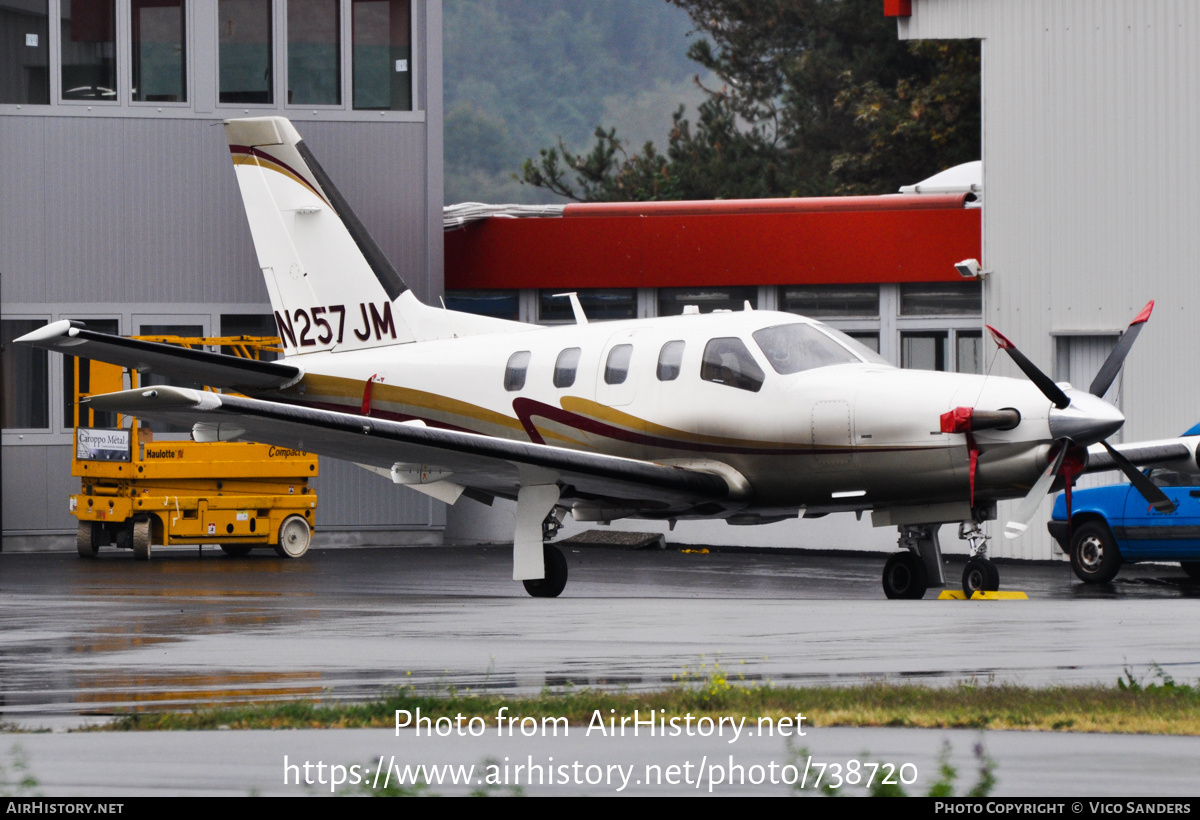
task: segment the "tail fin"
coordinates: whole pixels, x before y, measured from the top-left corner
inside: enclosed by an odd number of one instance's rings
[[[283,344],[290,354],[357,349],[504,329],[488,321],[486,329],[472,317],[431,309],[418,301],[313,156],[290,121],[279,116],[226,121],[225,128],[246,213]]]

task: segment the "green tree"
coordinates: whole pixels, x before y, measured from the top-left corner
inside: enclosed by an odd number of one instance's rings
[[[702,38],[692,44],[687,56],[720,80],[708,88],[694,125],[678,111],[663,154],[650,142],[631,155],[613,129],[597,128],[594,147],[587,153],[572,153],[562,142],[523,163],[522,182],[582,201],[800,196],[889,192],[952,165],[979,157],[979,53],[976,41],[902,42],[897,39],[894,21],[884,17],[878,0],[668,0],[686,10]]]

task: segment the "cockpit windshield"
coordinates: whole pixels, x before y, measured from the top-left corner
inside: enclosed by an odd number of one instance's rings
[[[803,323],[789,323],[759,330],[751,334],[776,372],[785,375],[838,364],[858,363],[862,361],[877,362],[885,361],[876,354],[844,334],[829,328],[818,328],[812,325]]]

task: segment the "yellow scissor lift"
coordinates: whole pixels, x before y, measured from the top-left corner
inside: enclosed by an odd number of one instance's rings
[[[152,432],[133,417],[100,418],[81,398],[138,387],[138,373],[105,363],[76,358],[75,377],[75,446],[71,473],[81,479],[81,492],[70,499],[70,509],[78,520],[77,546],[80,557],[93,558],[103,545],[132,549],[136,559],[149,560],[153,545],[213,544],[232,556],[244,556],[256,547],[271,547],[283,558],[300,558],[307,551],[315,525],[317,498],[308,481],[319,473],[317,455],[259,443],[156,440]],[[263,350],[277,350],[279,339],[241,336],[195,338],[145,336],[136,338],[191,347],[222,346],[243,357],[257,359]]]

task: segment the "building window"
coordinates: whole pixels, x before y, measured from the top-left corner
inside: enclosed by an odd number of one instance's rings
[[[45,325],[47,321],[39,319],[5,319],[0,322],[0,363],[3,394],[0,398],[0,427],[7,430],[48,429],[50,424],[49,391],[49,360],[47,351],[23,345],[13,345],[13,340]]]
[[[272,314],[221,314],[221,337],[239,337],[278,338],[278,329]],[[261,361],[274,361],[282,355],[280,350],[269,350],[259,348],[257,358]],[[240,355],[241,351],[231,346],[222,346],[220,352],[230,355]]]
[[[287,39],[288,85],[287,102],[291,105],[341,105],[341,33],[339,0],[287,0]]]
[[[187,98],[184,0],[131,0],[132,80],[132,100],[144,102],[185,102]]]
[[[63,401],[63,427],[68,430],[75,426],[75,411],[76,393],[75,388],[76,370],[79,370],[79,391],[83,394],[91,394],[99,392],[112,392],[123,389],[123,385],[117,386],[115,378],[109,386],[109,390],[98,390],[92,383],[92,368],[112,368],[111,372],[119,376],[122,368],[112,365],[104,365],[64,354],[63,359],[62,389]],[[88,330],[114,335],[119,335],[119,321],[115,319],[88,319],[84,322]],[[116,425],[115,414],[97,412],[89,425],[86,415],[81,426],[112,427]]]
[[[412,110],[412,80],[411,17],[410,0],[352,0],[352,25],[353,105],[354,109],[408,111]]]
[[[4,34],[0,44],[0,104],[49,104],[49,19],[46,0],[0,0],[0,31]]]
[[[786,286],[780,289],[779,303],[783,311],[815,318],[873,318],[879,316],[880,286],[873,285],[820,285]]]
[[[139,335],[143,337],[150,337],[157,342],[172,343],[163,337],[177,337],[184,339],[202,338],[206,335],[204,326],[188,324],[140,324]],[[171,385],[199,390],[204,387],[201,383],[166,377],[152,372],[148,373],[139,373],[139,387],[154,385]],[[154,422],[142,420],[138,423],[143,431],[149,430],[152,434],[191,434],[191,426],[176,425],[163,422]]]
[[[219,102],[237,104],[269,104],[273,102],[273,74],[271,0],[219,0],[218,12]]]
[[[585,289],[577,291],[577,296],[586,316],[594,320],[625,319],[637,318],[637,290],[631,289]],[[563,295],[557,290],[542,289],[539,294],[538,321],[543,322],[574,322],[574,315],[569,298]]]
[[[61,18],[61,96],[63,100],[81,100],[107,102],[117,102],[115,23],[115,0],[60,0]]]
[[[444,305],[450,310],[516,321],[519,317],[520,299],[518,290],[454,290],[445,292]]]
[[[942,316],[946,315],[979,316],[982,310],[982,296],[981,283],[977,281],[944,283],[906,283],[900,285],[900,316]]]
[[[513,392],[521,390],[525,386],[527,370],[531,357],[531,351],[518,351],[510,356],[506,368],[504,379],[504,387],[506,391]]]
[[[753,307],[757,307],[758,287],[662,288],[658,290],[658,316],[679,315],[683,313],[685,306],[692,305],[697,306],[701,313],[708,313],[717,310],[742,310],[747,300]]]
[[[955,368],[957,372],[980,374],[984,373],[984,349],[981,331],[956,331],[956,357]]]
[[[946,371],[946,353],[947,331],[920,331],[918,332],[905,332],[901,334],[901,367],[911,369]]]
[[[846,335],[876,354],[878,354],[880,349],[880,336],[878,332],[865,332],[847,331]]]

